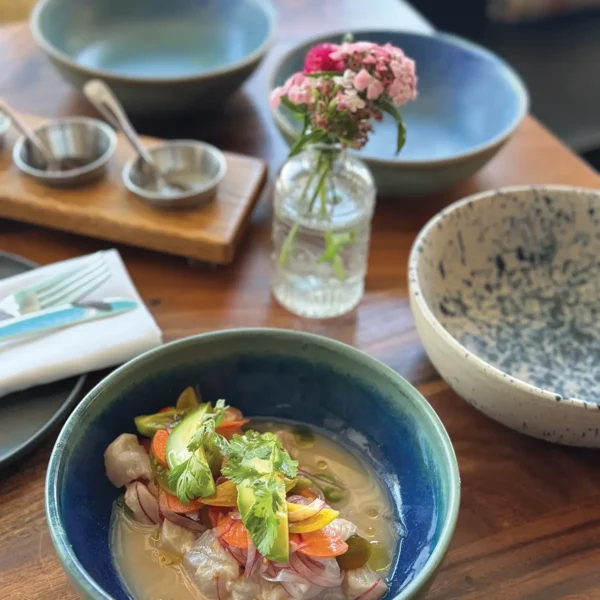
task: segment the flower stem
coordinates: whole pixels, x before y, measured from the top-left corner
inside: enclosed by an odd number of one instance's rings
[[[320,193],[322,193],[325,189],[325,185],[326,178],[331,168],[331,161],[324,157],[319,158],[319,163],[321,174],[316,186],[311,200],[309,206],[308,211],[309,215],[312,211],[316,200]]]
[[[279,262],[281,265],[285,265],[293,248],[294,243],[299,229],[299,222],[294,223],[287,236],[282,246],[279,257]]]

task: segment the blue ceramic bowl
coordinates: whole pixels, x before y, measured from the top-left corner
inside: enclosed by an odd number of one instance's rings
[[[83,597],[103,600],[127,598],[110,559],[108,533],[111,504],[118,493],[104,475],[103,453],[107,445],[121,432],[132,432],[134,415],[156,411],[188,385],[199,385],[205,400],[214,401],[222,396],[251,416],[269,416],[293,419],[318,426],[360,454],[384,482],[407,532],[393,561],[389,598],[404,599],[419,597],[431,583],[450,542],[458,513],[460,480],[455,456],[445,429],[428,403],[409,383],[381,363],[355,349],[322,337],[282,330],[261,329],[225,331],[188,338],[151,351],[121,367],[92,390],[71,415],[60,434],[50,460],[46,485],[46,510],[51,535],[59,557],[71,581]]]
[[[400,108],[407,127],[407,141],[401,152],[395,155],[397,129],[393,119],[387,115],[382,123],[374,125],[374,132],[367,146],[359,154],[372,169],[380,193],[399,195],[423,195],[444,190],[467,178],[487,163],[517,128],[527,113],[529,101],[525,86],[516,73],[501,59],[483,48],[454,36],[443,34],[425,35],[396,31],[353,31],[355,40],[383,43],[389,42],[403,49],[407,55],[416,61],[419,99]],[[296,46],[281,58],[272,72],[270,90],[283,84],[292,73],[303,70],[304,58],[309,48],[320,42],[340,42],[344,34],[337,33],[311,40]],[[292,143],[299,133],[300,124],[282,104],[272,112],[276,124],[288,143]]]
[[[267,0],[84,0],[41,0],[33,11],[31,26],[36,42],[49,56],[64,77],[79,88],[90,78],[101,78],[110,85],[130,114],[170,113],[219,103],[239,87],[255,69],[270,45],[275,27],[274,11]]]

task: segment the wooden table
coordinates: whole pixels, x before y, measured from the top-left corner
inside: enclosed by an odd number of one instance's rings
[[[478,176],[448,193],[415,202],[393,198],[379,204],[375,215],[366,297],[356,312],[334,321],[316,322],[297,318],[279,307],[270,296],[269,255],[270,212],[266,200],[255,212],[254,225],[236,263],[225,270],[195,270],[179,259],[131,248],[119,248],[135,283],[169,341],[202,331],[249,326],[284,327],[327,335],[355,346],[379,358],[413,383],[428,399],[442,419],[456,448],[462,477],[462,505],[457,529],[446,561],[430,593],[431,600],[470,599],[584,600],[600,599],[600,466],[597,452],[554,446],[519,435],[484,417],[449,390],[428,361],[416,333],[408,304],[406,271],[408,251],[419,228],[443,206],[469,193],[510,184],[556,183],[600,187],[599,176],[530,117],[512,140]],[[265,103],[266,74],[275,56],[293,41],[330,28],[403,27],[405,14],[396,0],[379,0],[366,12],[364,0],[278,0],[281,26],[278,45],[257,76],[218,113],[199,116],[192,125],[194,134],[223,148],[265,157],[274,170],[285,157],[285,148],[269,119]],[[0,477],[0,586],[2,599],[75,599],[53,549],[46,526],[43,502],[44,475],[53,439]],[[25,25],[0,27],[0,93],[22,110],[48,116],[91,112],[80,96],[68,88],[34,46]],[[105,243],[0,220],[0,247],[44,264],[105,248]],[[190,136],[189,123],[142,123],[146,133]]]

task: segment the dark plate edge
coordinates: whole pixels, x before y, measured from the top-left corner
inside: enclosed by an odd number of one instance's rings
[[[16,460],[37,447],[49,433],[65,419],[69,411],[76,402],[87,379],[87,374],[83,374],[78,379],[72,390],[66,399],[60,407],[46,423],[5,458],[0,460],[0,471],[13,464]],[[8,259],[32,269],[40,266],[39,264],[15,254],[0,250],[0,259],[4,258]]]

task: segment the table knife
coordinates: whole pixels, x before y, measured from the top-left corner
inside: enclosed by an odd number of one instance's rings
[[[107,298],[100,301],[88,301],[69,304],[29,314],[25,316],[11,319],[0,323],[0,340],[41,333],[45,333],[90,321],[109,317],[131,311],[140,305],[137,301],[125,298]]]

